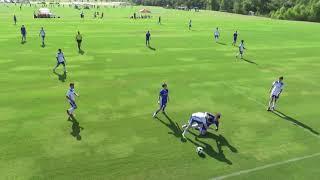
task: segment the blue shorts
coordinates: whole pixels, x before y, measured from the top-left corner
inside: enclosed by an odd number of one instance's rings
[[[162,101],[160,104],[160,108],[165,108],[167,104],[167,102],[166,101]]]
[[[74,102],[69,102],[72,108],[76,109],[77,107],[76,103]]]

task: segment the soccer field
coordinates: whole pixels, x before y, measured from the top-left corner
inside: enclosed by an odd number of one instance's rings
[[[111,8],[102,8],[104,19],[93,19],[94,9],[84,11],[86,19],[80,20],[80,10],[64,7],[50,8],[61,19],[33,19],[34,7],[9,6],[0,5],[0,12],[0,145],[0,179],[45,179],[69,180],[74,179],[130,179],[134,180],[201,179],[300,179],[317,180],[320,176],[318,168],[320,157],[320,124],[319,120],[320,80],[320,43],[319,24],[315,23],[273,20],[264,18],[206,11],[196,12],[181,11],[150,7],[153,18],[132,20],[128,17],[143,7]],[[191,114],[199,111],[222,112],[221,126],[218,132],[211,129],[206,137],[197,137],[198,131],[192,130],[186,142],[181,140],[181,125],[187,122]],[[266,112],[271,84],[280,76],[284,76],[285,87],[277,107],[281,113]],[[152,118],[152,114],[158,108],[157,99],[162,82],[167,82],[170,93],[170,101],[167,108],[168,118],[159,113],[159,119]],[[74,82],[76,90],[80,96],[77,100],[76,121],[69,121],[65,110],[70,107],[65,97],[70,82]],[[235,30],[239,30],[239,40],[244,39],[246,45],[245,60],[236,60],[237,47],[232,46],[232,35]],[[56,64],[57,48],[62,48],[67,61],[67,76],[63,77],[63,68],[59,67],[56,74],[51,71]],[[74,36],[79,29],[83,36],[83,54],[78,53]],[[42,48],[38,30],[43,26],[46,31],[46,47]],[[23,23],[27,29],[27,43],[21,44],[20,28]],[[214,42],[213,31],[218,26],[222,35],[219,44]],[[145,47],[145,34],[150,29],[152,49]],[[204,147],[205,157],[199,157],[195,150],[198,145]],[[14,12],[19,20],[16,26],[13,22]],[[188,20],[192,19],[192,30],[188,30]],[[162,16],[162,25],[157,24],[158,16]]]

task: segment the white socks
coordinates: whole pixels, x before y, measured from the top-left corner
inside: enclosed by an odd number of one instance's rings
[[[73,107],[69,109],[68,111],[71,115],[73,113],[75,109]]]

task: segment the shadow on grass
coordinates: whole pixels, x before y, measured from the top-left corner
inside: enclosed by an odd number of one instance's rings
[[[70,134],[78,140],[80,141],[82,138],[80,134],[81,130],[85,129],[84,128],[80,126],[79,122],[77,120],[74,116],[70,116],[68,119],[68,121],[72,122],[72,132]]]
[[[249,63],[257,65],[259,65],[253,61],[243,58],[241,59]]]
[[[85,53],[85,51],[81,50],[79,50],[79,54],[84,55]]]
[[[156,49],[149,45],[148,48],[153,51],[156,51]]]
[[[224,45],[225,47],[226,43],[219,42],[216,42],[217,44]]]
[[[67,77],[67,73],[65,72],[62,74],[60,74],[54,71],[53,73],[58,76],[58,78],[61,82],[65,82],[65,81]]]
[[[314,129],[307,125],[287,115],[279,111],[275,110],[276,111],[272,111],[274,114],[283,119],[291,122],[298,126],[307,130],[316,135],[319,135],[319,132],[315,131]]]
[[[189,132],[195,136],[195,141],[194,141],[189,138],[186,138],[197,147],[199,147],[199,146],[204,148],[204,152],[209,156],[215,159],[228,164],[230,165],[233,163],[228,159],[227,159],[223,151],[222,147],[228,147],[233,153],[237,153],[238,151],[235,147],[231,145],[225,137],[221,135],[216,135],[210,132],[207,132],[206,135],[202,136],[203,135],[197,136],[195,133],[191,132]],[[199,139],[212,139],[216,142],[217,150],[217,151],[209,144]]]
[[[177,138],[179,138],[182,142],[186,142],[182,137],[182,131],[178,124],[179,123],[174,122],[167,114],[164,114],[164,115],[169,122],[168,123],[164,121],[158,117],[155,118],[159,120],[159,122],[160,122],[164,125],[168,127],[168,128],[172,131],[167,133],[170,134],[176,137]]]

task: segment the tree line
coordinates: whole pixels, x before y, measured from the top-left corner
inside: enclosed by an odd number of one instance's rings
[[[170,8],[176,8],[180,6],[184,6],[190,9],[197,7],[197,8],[211,10],[228,12],[242,14],[249,14],[253,12],[254,14],[262,16],[267,16],[278,19],[300,20],[303,21],[313,21],[320,22],[320,0],[130,0],[135,4],[139,5],[154,6],[160,6]]]

